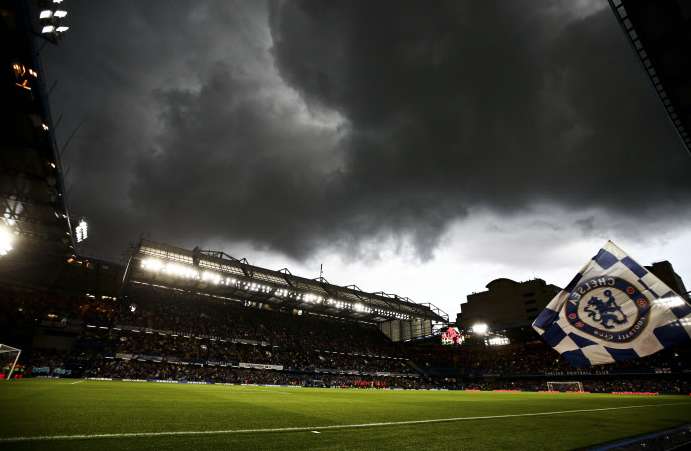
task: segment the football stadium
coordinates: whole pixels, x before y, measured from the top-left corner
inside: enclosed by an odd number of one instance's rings
[[[65,155],[81,124],[61,144],[55,131],[62,119],[50,113],[55,106],[42,57],[46,48],[61,52],[73,26],[69,0],[2,0],[0,7],[2,43],[0,185],[3,215],[0,219],[0,450],[250,449],[383,449],[677,450],[691,448],[691,294],[670,261],[647,262],[608,241],[586,261],[569,262],[571,279],[552,284],[538,277],[520,282],[496,273],[481,292],[453,294],[465,298],[456,317],[438,302],[421,302],[402,295],[331,282],[322,274],[312,278],[286,267],[276,270],[192,242],[213,242],[195,232],[176,236],[161,230],[129,237],[130,245],[119,249],[121,257],[101,256],[90,247],[94,239],[106,243],[118,234],[116,226],[103,233],[72,211]],[[679,1],[611,0],[601,11],[634,53],[658,110],[649,113],[661,116],[683,153],[691,148],[687,130],[691,127],[689,9]],[[91,193],[97,203],[116,202],[103,191]],[[282,218],[269,214],[273,228],[279,236]],[[420,276],[419,284],[431,286],[437,281]]]

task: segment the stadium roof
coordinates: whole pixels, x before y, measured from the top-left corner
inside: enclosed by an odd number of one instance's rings
[[[680,0],[661,1],[657,0],[609,0],[616,17],[632,45],[680,138],[687,151],[691,152],[691,2]]]
[[[188,291],[251,303],[290,307],[309,312],[370,322],[380,322],[399,319],[407,321],[426,320],[441,323],[448,323],[448,315],[434,305],[427,303],[417,303],[408,298],[382,292],[368,293],[354,285],[340,286],[332,284],[322,277],[313,279],[293,275],[288,269],[272,270],[252,265],[245,259],[237,259],[220,251],[188,250],[146,240],[142,240],[135,250],[126,270],[125,283],[135,282],[184,289]]]

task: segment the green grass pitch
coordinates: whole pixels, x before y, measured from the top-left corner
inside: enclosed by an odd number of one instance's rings
[[[294,450],[301,449],[414,449],[419,450],[480,449],[574,449],[691,422],[691,398],[687,396],[617,396],[613,395],[428,391],[401,391],[172,384],[61,380],[0,381],[0,449],[98,450],[157,449],[201,450],[222,449]],[[28,437],[32,440],[16,441],[16,437]]]

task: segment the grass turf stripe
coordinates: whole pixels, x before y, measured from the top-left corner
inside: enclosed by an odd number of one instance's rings
[[[137,432],[125,433],[84,434],[68,435],[9,437],[0,438],[0,443],[61,440],[85,440],[123,438],[143,438],[177,436],[215,435],[265,433],[298,432],[329,430],[364,428],[450,422],[512,418],[557,415],[606,411],[677,405],[689,405],[689,402],[678,402],[674,403],[662,403],[587,409],[576,409],[570,410],[497,415],[446,418],[436,419],[414,420],[337,425],[315,426],[306,426],[270,428],[190,431]]]

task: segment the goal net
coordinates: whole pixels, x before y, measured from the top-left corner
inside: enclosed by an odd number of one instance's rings
[[[0,344],[0,379],[11,379],[17,365],[21,351],[20,349],[9,346],[4,344]]]
[[[583,392],[583,386],[581,382],[575,381],[557,381],[555,382],[547,382],[547,387],[548,391],[569,392]]]

